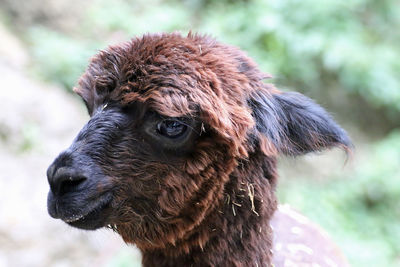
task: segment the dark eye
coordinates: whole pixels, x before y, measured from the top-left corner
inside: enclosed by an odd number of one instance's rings
[[[181,122],[177,120],[165,120],[160,122],[157,125],[157,129],[158,133],[166,137],[172,138],[176,138],[180,136],[187,131],[187,126]]]

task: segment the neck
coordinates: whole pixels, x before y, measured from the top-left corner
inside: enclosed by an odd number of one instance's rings
[[[224,196],[215,210],[209,213],[205,219],[179,242],[164,249],[148,250],[143,251],[143,266],[271,266],[272,256],[272,232],[269,222],[276,208],[276,198],[274,193],[276,176],[275,171],[275,160],[266,158],[258,153],[252,155],[248,161],[240,163],[230,177],[230,181],[225,185]]]

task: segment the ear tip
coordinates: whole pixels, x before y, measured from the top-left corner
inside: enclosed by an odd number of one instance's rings
[[[337,142],[339,147],[345,151],[346,155],[352,157],[355,147],[350,138],[348,134],[342,129],[342,132],[339,137]]]
[[[341,129],[342,134],[341,132],[340,137],[340,142],[344,145],[349,147],[353,147],[353,144],[348,134],[345,130]]]

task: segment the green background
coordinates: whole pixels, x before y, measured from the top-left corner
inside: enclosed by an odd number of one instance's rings
[[[298,160],[283,158],[280,163],[281,181],[278,192],[281,202],[288,203],[322,225],[330,234],[354,266],[399,266],[400,262],[400,41],[400,2],[395,0],[274,0],[270,1],[252,0],[192,0],[180,1],[144,0],[134,1],[122,0],[60,1],[63,10],[57,9],[57,4],[46,5],[46,1],[12,1],[2,0],[0,7],[1,22],[14,33],[26,46],[31,59],[28,67],[30,75],[47,83],[55,84],[70,92],[87,64],[90,56],[111,43],[116,43],[147,32],[166,32],[179,31],[185,34],[190,30],[214,36],[217,40],[237,46],[246,51],[259,65],[262,70],[273,75],[273,81],[280,89],[299,91],[314,99],[328,109],[350,134],[355,144],[354,154],[348,158],[338,151],[308,156]],[[138,263],[122,251],[109,262],[109,266],[131,266]],[[25,141],[21,146],[21,154],[35,146],[31,127],[26,125]]]

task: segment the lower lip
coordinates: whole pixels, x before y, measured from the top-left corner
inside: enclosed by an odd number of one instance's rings
[[[99,220],[95,217],[98,217],[99,213],[100,213],[110,205],[111,199],[112,198],[108,198],[105,200],[101,201],[102,203],[94,208],[95,209],[90,210],[87,214],[73,217],[68,219],[64,219],[63,221],[69,224],[69,225],[78,227],[83,223],[91,221],[95,221]],[[102,221],[106,218],[101,218],[101,222]]]

